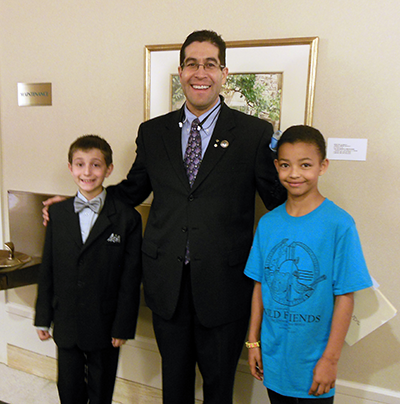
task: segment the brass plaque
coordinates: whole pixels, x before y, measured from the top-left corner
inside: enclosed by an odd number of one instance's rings
[[[52,83],[18,83],[18,106],[47,106],[52,105]]]

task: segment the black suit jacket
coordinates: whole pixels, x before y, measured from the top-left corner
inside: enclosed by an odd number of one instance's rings
[[[88,351],[102,349],[110,346],[112,337],[124,339],[134,338],[139,307],[141,275],[141,217],[135,209],[119,200],[114,200],[111,195],[107,195],[104,206],[91,231],[85,244],[82,243],[78,214],[74,213],[73,198],[51,206],[49,210],[50,218],[46,231],[45,243],[40,271],[35,321],[35,326],[47,326],[54,325],[54,339],[59,347],[68,348],[77,345],[83,350]]]
[[[186,242],[189,237],[190,243],[192,290],[196,312],[202,324],[210,328],[236,320],[249,313],[253,284],[243,273],[253,238],[255,195],[257,189],[267,208],[271,209],[282,203],[286,196],[279,184],[269,146],[273,130],[269,123],[231,109],[224,104],[192,189],[190,188],[183,163],[181,140],[180,111],[173,112],[146,122],[140,126],[137,141],[137,157],[125,181],[109,190],[137,205],[153,191],[154,196],[147,223],[142,247],[143,257],[143,281],[146,301],[151,310],[166,319],[170,319],[175,311],[179,294]]]

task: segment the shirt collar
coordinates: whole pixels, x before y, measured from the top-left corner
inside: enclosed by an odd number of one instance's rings
[[[210,112],[209,110],[200,116],[198,117],[191,113],[187,106],[185,102],[184,108],[185,114],[185,118],[183,122],[184,123],[188,122],[190,125],[192,121],[197,118],[201,122]],[[216,110],[210,115],[205,124],[207,124],[208,121],[212,122],[214,119],[216,114],[220,113],[220,108],[216,108]],[[210,109],[214,109],[216,106],[221,104],[221,97],[218,97],[217,103]]]

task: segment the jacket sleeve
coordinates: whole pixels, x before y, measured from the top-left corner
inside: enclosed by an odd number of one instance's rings
[[[47,225],[46,231],[45,242],[39,272],[38,287],[38,291],[36,303],[36,309],[34,325],[38,327],[50,327],[53,320],[53,299],[54,293],[52,255],[52,223],[51,218]]]
[[[125,180],[116,185],[107,187],[107,192],[129,204],[135,206],[137,206],[145,200],[151,193],[152,189],[146,166],[146,153],[144,143],[143,124],[141,124],[136,142],[137,146],[136,154],[136,158]]]
[[[137,321],[140,303],[140,289],[142,274],[141,251],[142,230],[141,217],[139,213],[135,211],[135,215],[130,227],[127,237],[123,270],[121,277],[118,298],[117,308],[114,321],[112,328],[112,337],[123,339],[133,339],[135,335]]]
[[[273,130],[272,125],[269,124],[265,129],[259,146],[257,150],[256,165],[256,182],[257,190],[267,209],[271,210],[285,202],[287,195],[285,188],[280,183],[274,163],[276,156],[269,147]]]

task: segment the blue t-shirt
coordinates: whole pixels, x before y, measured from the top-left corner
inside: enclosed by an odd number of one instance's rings
[[[262,284],[262,295],[264,310],[261,331],[261,344],[264,373],[264,386],[282,395],[303,398],[313,398],[307,394],[312,384],[314,367],[322,355],[329,337],[334,305],[334,296],[357,291],[371,286],[372,282],[367,269],[355,223],[351,216],[327,198],[319,207],[305,216],[295,217],[288,215],[285,204],[264,215],[260,220],[245,271],[246,275]],[[334,396],[334,390],[318,398]]]

